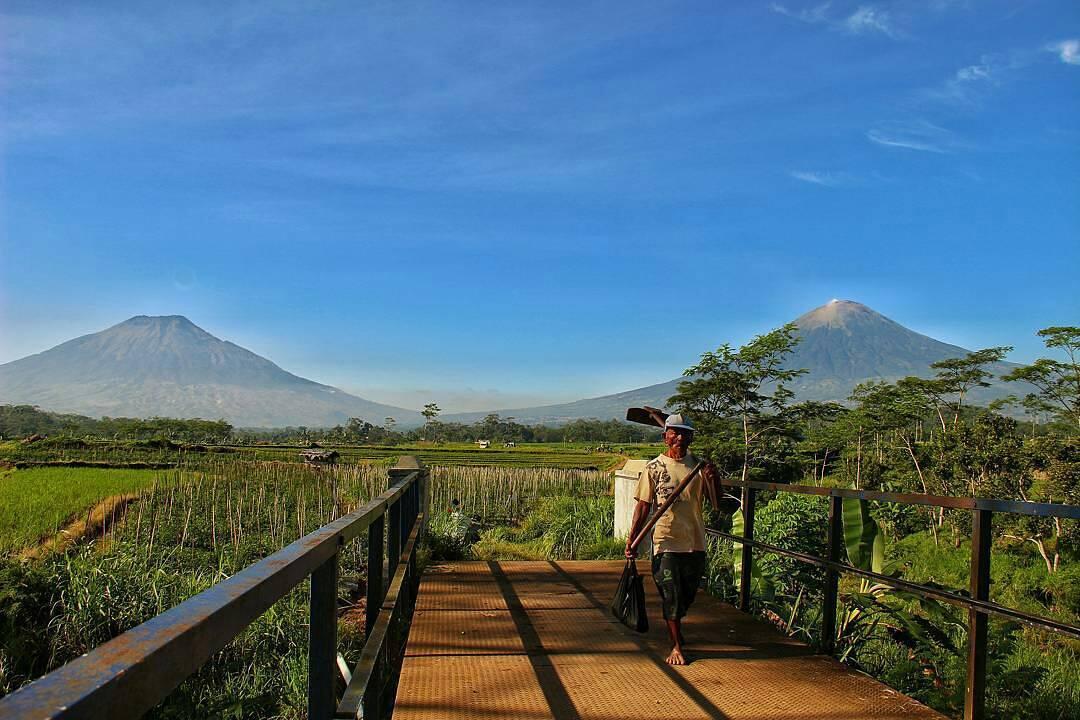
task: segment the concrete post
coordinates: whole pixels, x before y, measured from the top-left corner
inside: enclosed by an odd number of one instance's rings
[[[634,496],[640,474],[647,462],[646,460],[628,460],[624,466],[615,472],[615,502],[614,537],[625,539],[630,531],[636,501]],[[639,557],[648,557],[651,553],[651,531],[639,548]]]

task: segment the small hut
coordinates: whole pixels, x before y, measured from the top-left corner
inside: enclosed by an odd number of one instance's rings
[[[339,457],[339,453],[334,450],[310,449],[300,451],[300,456],[306,464],[318,467],[321,466],[335,465]]]

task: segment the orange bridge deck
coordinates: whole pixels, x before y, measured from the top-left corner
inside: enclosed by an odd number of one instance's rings
[[[869,718],[941,718],[945,717],[876,681],[783,635],[773,628],[701,592],[684,624],[689,666],[674,668],[664,663],[669,648],[652,579],[645,578],[651,629],[641,635],[616,622],[607,609],[623,567],[620,561],[516,562],[454,562],[429,568],[423,577],[398,687],[394,717],[399,720],[480,718],[621,720],[627,718],[766,720],[865,720]]]

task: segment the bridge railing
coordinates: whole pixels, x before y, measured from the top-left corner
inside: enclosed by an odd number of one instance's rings
[[[0,717],[13,720],[108,718],[137,718],[151,709],[275,603],[310,576],[308,718],[380,718],[394,698],[385,692],[404,645],[404,631],[413,608],[418,582],[416,551],[425,526],[429,500],[427,473],[415,458],[405,456],[389,472],[391,487],[362,507],[322,527],[216,585],[94,649],[86,654],[0,700]],[[351,673],[344,671],[348,685],[344,698],[337,699],[337,595],[339,560],[343,546],[367,532],[367,612],[366,638],[360,661]]]
[[[920,597],[943,601],[967,610],[968,645],[964,713],[965,720],[982,720],[985,716],[985,697],[987,662],[987,621],[992,615],[1080,639],[1080,628],[1048,618],[1034,615],[990,601],[991,529],[993,513],[1007,513],[1039,517],[1080,519],[1080,506],[1056,504],[871,491],[750,481],[724,481],[723,486],[740,488],[744,530],[741,536],[710,529],[709,534],[741,543],[741,571],[737,603],[744,612],[751,611],[751,578],[754,549],[788,557],[823,568],[825,572],[821,635],[821,648],[830,655],[834,649],[839,578],[841,573],[853,574]],[[911,582],[855,567],[842,561],[843,547],[842,502],[844,498],[971,511],[972,521],[969,595]],[[754,521],[756,498],[759,491],[785,492],[829,497],[829,513],[826,558],[783,548],[754,539]]]

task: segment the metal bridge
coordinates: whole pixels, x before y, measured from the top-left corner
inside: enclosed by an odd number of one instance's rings
[[[616,622],[607,608],[622,572],[622,561],[565,561],[561,562],[457,562],[429,568],[422,579],[393,711],[394,720],[457,720],[488,718],[619,720],[629,718],[764,720],[938,718],[944,717],[869,677],[784,635],[763,622],[702,592],[684,622],[688,666],[672,667],[664,662],[670,647],[652,582],[646,582],[651,628],[642,635]],[[648,574],[647,562],[638,568]]]
[[[993,615],[1079,639],[1080,628],[999,605],[989,599],[991,523],[994,512],[1080,520],[1080,506],[888,493],[754,482],[726,483],[742,489],[743,535],[716,534],[743,543],[739,610],[702,594],[684,624],[689,666],[666,666],[667,640],[650,583],[646,583],[654,630],[642,636],[615,622],[606,609],[619,578],[622,562],[462,562],[433,566],[420,578],[416,557],[428,514],[427,474],[415,458],[405,457],[389,473],[389,489],[370,502],[205,591],[0,700],[0,719],[138,718],[152,708],[277,601],[310,576],[308,718],[541,718],[614,720],[627,717],[674,718],[862,720],[866,718],[938,718],[942,716],[831,658],[840,574],[858,575],[914,595],[945,601],[968,611],[968,633],[965,720],[984,718],[988,617]],[[967,510],[972,516],[970,593],[962,594],[858,569],[841,561],[841,502],[843,498]],[[749,614],[751,569],[755,551],[782,554],[826,570],[820,648],[812,649],[790,639]],[[828,551],[824,558],[779,548],[753,539],[755,497],[761,491],[823,495],[829,499]],[[338,661],[338,565],[342,546],[365,534],[368,572],[366,641],[359,661],[351,670]]]

